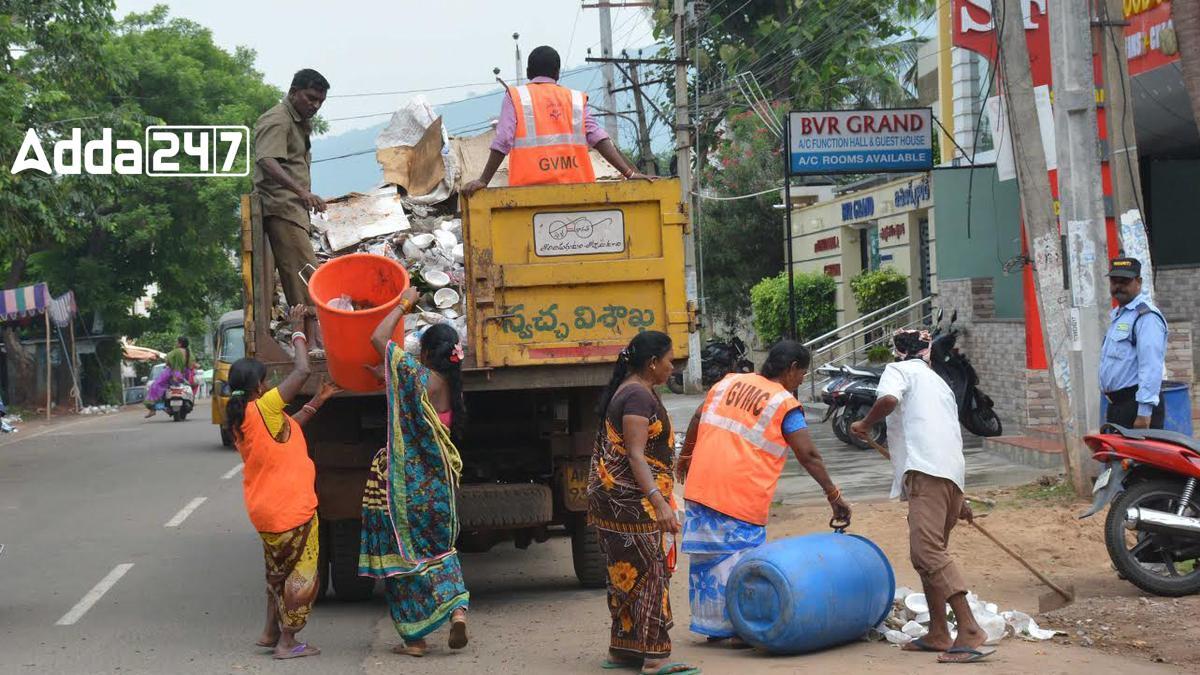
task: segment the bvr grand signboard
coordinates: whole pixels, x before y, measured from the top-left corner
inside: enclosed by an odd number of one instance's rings
[[[788,126],[789,166],[791,175],[845,173],[907,172],[932,169],[933,163],[932,140],[932,114],[929,108],[904,109],[802,112],[790,112]]]

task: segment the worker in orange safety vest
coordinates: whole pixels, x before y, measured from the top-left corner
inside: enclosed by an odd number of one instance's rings
[[[488,160],[479,178],[466,184],[461,190],[467,197],[487,186],[506,156],[509,160],[509,186],[594,182],[595,178],[588,150],[592,146],[627,179],[651,178],[642,174],[622,155],[608,135],[595,121],[587,108],[588,94],[556,84],[560,74],[560,57],[553,48],[540,45],[529,54],[527,66],[528,84],[509,87],[502,106]]]
[[[680,551],[689,554],[689,596],[691,607],[691,630],[715,641],[733,638],[732,646],[744,646],[734,631],[725,604],[725,586],[734,567],[745,554],[766,541],[766,525],[773,496],[789,450],[825,492],[835,520],[848,524],[852,512],[837,486],[833,483],[808,431],[803,409],[793,393],[803,382],[812,359],[808,350],[796,341],[784,340],[773,346],[759,374],[730,374],[713,386],[692,419],[676,466],[678,480],[685,483],[685,517]]]

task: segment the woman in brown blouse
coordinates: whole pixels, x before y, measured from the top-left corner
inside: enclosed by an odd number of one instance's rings
[[[598,529],[600,546],[607,559],[608,605],[613,619],[607,667],[639,667],[645,675],[675,674],[694,675],[700,670],[686,664],[667,662],[672,649],[668,632],[672,625],[668,586],[674,558],[674,535],[680,531],[673,500],[673,436],[669,417],[655,389],[667,382],[674,369],[671,338],[662,332],[646,331],[635,337],[620,355],[601,405],[601,425],[593,455],[589,480],[589,522]]]

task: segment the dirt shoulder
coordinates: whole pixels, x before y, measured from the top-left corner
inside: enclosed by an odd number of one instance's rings
[[[1184,600],[1139,599],[1138,589],[1118,579],[1108,564],[1099,520],[1076,521],[1080,505],[1052,490],[1020,489],[986,492],[998,505],[984,521],[989,530],[1057,578],[1074,583],[1081,599],[1076,605],[1038,620],[1071,634],[1045,643],[1005,639],[991,660],[972,666],[973,672],[1012,672],[1109,674],[1196,672],[1200,659],[1193,648],[1200,639],[1200,626],[1185,619],[1200,610],[1197,597]],[[472,599],[471,620],[472,644],[457,654],[445,648],[445,628],[429,637],[434,650],[425,659],[395,656],[388,650],[399,641],[387,617],[380,620],[371,653],[364,659],[364,672],[381,675],[393,673],[601,673],[609,620],[603,591],[580,591],[572,577],[569,540],[560,537],[522,552],[503,544],[489,553],[463,556]],[[684,567],[672,580],[671,595],[676,618],[674,659],[703,667],[705,673],[769,673],[816,667],[850,673],[907,674],[934,664],[934,656],[904,653],[887,643],[858,642],[820,653],[794,657],[778,657],[709,647],[688,631],[687,579]],[[1004,609],[1037,610],[1037,598],[1044,590],[1032,576],[977,532],[965,527],[957,529],[951,546],[975,592]],[[875,540],[890,558],[901,585],[916,587],[919,582],[909,563],[904,504],[884,502],[856,505],[853,531]],[[826,506],[777,507],[768,530],[770,539],[824,530],[828,517]]]

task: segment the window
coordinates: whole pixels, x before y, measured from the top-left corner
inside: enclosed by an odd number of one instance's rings
[[[226,327],[221,336],[221,350],[219,358],[222,362],[232,363],[244,357],[245,355],[244,332],[244,326],[240,325]]]

